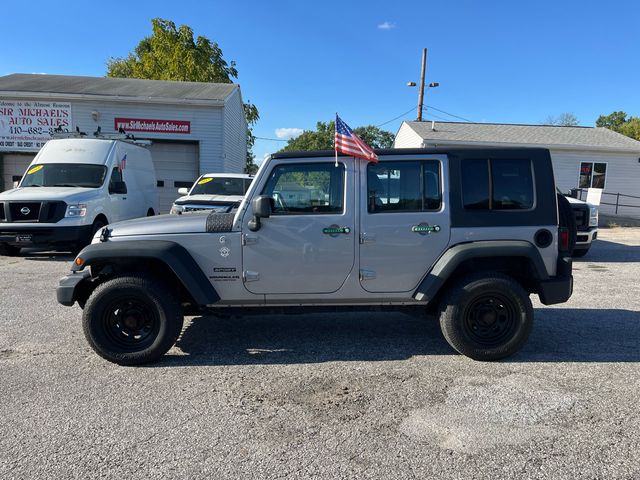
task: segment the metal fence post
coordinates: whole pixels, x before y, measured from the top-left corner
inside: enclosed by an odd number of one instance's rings
[[[618,209],[620,193],[618,192],[616,196],[617,197],[616,200],[616,205],[615,214],[618,214]]]

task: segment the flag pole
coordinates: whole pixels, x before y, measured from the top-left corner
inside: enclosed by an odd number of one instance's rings
[[[334,142],[335,162],[335,166],[336,168],[339,166],[338,163],[338,155],[336,139],[337,126],[338,114],[336,111],[336,119],[334,127]]]

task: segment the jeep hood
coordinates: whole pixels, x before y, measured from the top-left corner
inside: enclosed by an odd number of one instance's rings
[[[209,212],[198,213],[178,215],[162,215],[151,217],[147,217],[120,222],[109,225],[110,237],[149,235],[175,234],[194,233],[206,233],[206,220]]]
[[[214,202],[217,203],[226,203],[230,204],[239,203],[243,200],[244,196],[240,195],[211,195],[199,194],[197,195],[184,196],[177,199],[174,203],[177,205],[193,204]]]

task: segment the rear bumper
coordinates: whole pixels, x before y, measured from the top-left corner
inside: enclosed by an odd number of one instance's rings
[[[556,304],[565,302],[571,297],[573,289],[572,264],[572,258],[568,257],[558,258],[557,267],[557,273],[556,277],[545,280],[539,282],[539,290],[538,294],[541,302],[546,305]]]
[[[0,224],[0,242],[14,246],[21,247],[44,246],[71,245],[87,240],[91,233],[92,225],[78,226],[69,226],[63,227],[50,225],[42,226],[22,226],[14,223],[12,224]]]
[[[88,270],[80,272],[75,272],[69,275],[62,277],[59,282],[59,285],[56,289],[56,296],[59,303],[66,306],[72,306],[78,297],[77,294],[78,287],[83,281],[87,280],[91,277],[90,272]]]

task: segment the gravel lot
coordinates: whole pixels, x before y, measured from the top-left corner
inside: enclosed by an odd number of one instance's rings
[[[79,307],[65,308],[55,302],[54,287],[70,265],[71,257],[32,252],[19,258],[0,257],[0,478],[298,478],[575,478],[638,479],[640,470],[640,228],[604,230],[589,256],[574,262],[575,292],[569,303],[552,307],[536,305],[536,325],[525,350],[503,363],[478,363],[453,353],[442,338],[435,319],[418,320],[399,314],[278,316],[225,319],[198,317],[189,320],[177,345],[161,364],[140,368],[119,367],[102,360],[89,349],[81,332]]]

